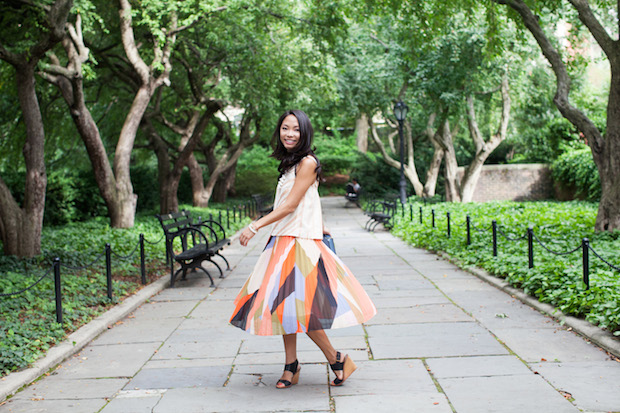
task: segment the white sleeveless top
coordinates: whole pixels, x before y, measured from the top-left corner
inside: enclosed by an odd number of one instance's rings
[[[292,236],[300,238],[315,239],[323,239],[323,228],[322,213],[319,194],[318,193],[318,179],[307,190],[296,209],[291,213],[275,223],[271,233],[272,236]],[[285,173],[280,178],[277,186],[274,204],[274,209],[282,205],[290,193],[296,178],[296,166],[293,166]]]

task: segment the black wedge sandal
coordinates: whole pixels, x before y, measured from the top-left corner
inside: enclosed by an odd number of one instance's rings
[[[288,388],[298,383],[301,368],[299,365],[298,360],[296,360],[292,363],[285,365],[284,371],[288,371],[294,373],[291,381],[286,380],[282,379],[278,380],[276,387],[278,389],[283,389]],[[283,387],[278,385],[283,384]]]
[[[341,361],[341,353],[337,352],[336,362],[330,365],[330,366],[335,375],[337,371],[343,371],[343,376],[341,380],[337,376],[331,383],[332,386],[341,386],[348,378],[357,368],[354,362],[350,359],[348,355],[345,355]]]

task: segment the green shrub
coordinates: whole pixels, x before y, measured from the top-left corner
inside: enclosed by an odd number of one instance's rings
[[[269,157],[273,150],[256,145],[244,152],[239,159],[236,171],[235,186],[237,197],[248,197],[253,194],[261,194],[274,192],[279,174],[277,170],[279,163],[276,159]]]
[[[337,134],[330,136],[322,134],[317,134],[314,142],[316,146],[316,153],[322,163],[323,176],[330,176],[336,174],[349,174],[357,158],[357,147],[354,137],[344,138]]]
[[[593,160],[590,148],[586,146],[582,146],[576,149],[570,149],[559,157],[552,165],[552,175],[555,181],[565,188],[574,188],[578,198],[590,201],[596,201],[600,200],[601,192],[601,187],[599,173]]]
[[[382,197],[388,194],[399,193],[400,171],[386,164],[382,157],[371,153],[362,154],[358,152],[356,162],[354,163],[351,175],[357,178],[365,194],[374,197]],[[408,187],[407,192],[410,194],[412,190],[408,181],[407,182]]]

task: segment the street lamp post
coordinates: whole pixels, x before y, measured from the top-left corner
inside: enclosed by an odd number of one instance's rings
[[[398,101],[394,107],[394,114],[398,122],[400,143],[400,169],[401,173],[400,180],[400,200],[403,205],[406,203],[406,184],[404,170],[404,148],[403,127],[403,123],[406,117],[408,109],[408,106],[401,101]]]

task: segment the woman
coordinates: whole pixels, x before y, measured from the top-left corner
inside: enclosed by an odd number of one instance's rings
[[[323,224],[320,200],[318,193],[318,178],[321,170],[320,163],[311,149],[313,134],[312,126],[306,114],[298,110],[289,110],[280,117],[274,135],[277,145],[272,156],[281,161],[278,169],[280,173],[273,211],[249,225],[240,236],[240,243],[244,246],[263,227],[274,223],[269,240],[254,269],[235,300],[235,309],[230,323],[250,333],[260,335],[282,335],[285,349],[285,367],[281,378],[275,386],[280,389],[287,388],[298,382],[300,369],[296,354],[296,333],[307,333],[323,352],[336,376],[331,385],[341,386],[356,368],[355,363],[347,355],[343,356],[333,348],[324,330],[361,324],[376,314],[375,307],[359,283],[342,262],[322,241],[323,235],[328,233]]]

